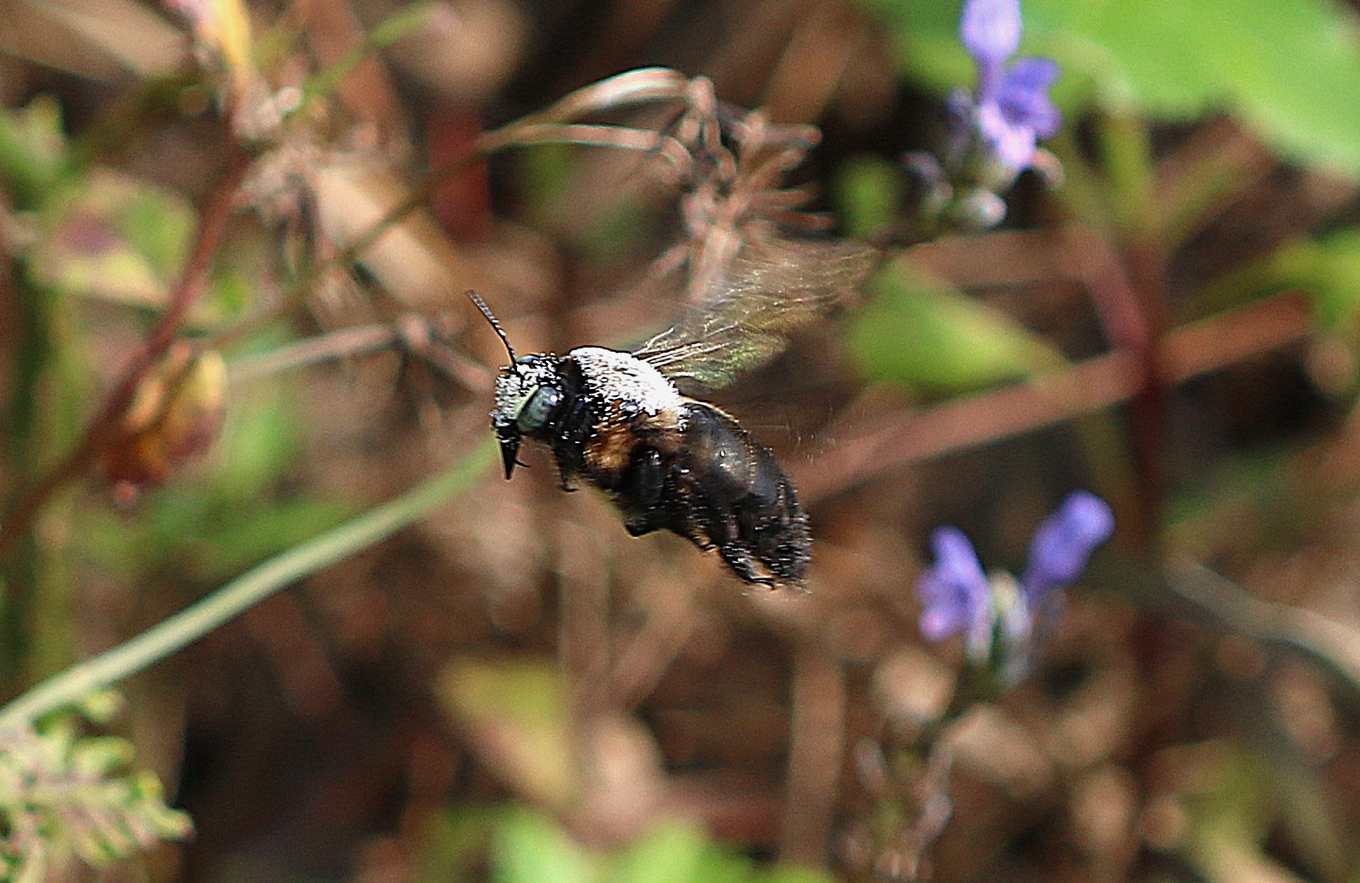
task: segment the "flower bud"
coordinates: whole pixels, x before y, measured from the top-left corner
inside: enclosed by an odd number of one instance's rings
[[[226,368],[221,355],[213,350],[194,355],[189,346],[181,343],[174,346],[140,382],[122,419],[119,436],[101,452],[101,465],[106,476],[125,491],[164,482],[178,465],[209,447],[220,429],[225,408]]]

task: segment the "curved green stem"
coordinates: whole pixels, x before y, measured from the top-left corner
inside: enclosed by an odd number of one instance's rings
[[[495,444],[489,439],[453,467],[400,496],[263,563],[177,614],[173,615],[126,642],[52,676],[0,708],[0,729],[28,724],[46,714],[69,705],[92,692],[110,686],[180,650],[294,582],[382,540],[423,517],[468,486],[494,459]]]

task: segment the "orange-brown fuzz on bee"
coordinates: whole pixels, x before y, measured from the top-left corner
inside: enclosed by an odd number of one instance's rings
[[[666,454],[673,453],[679,446],[679,419],[673,412],[661,411],[654,415],[643,415],[627,418],[616,407],[611,409],[609,415],[596,429],[586,447],[586,461],[593,472],[616,476],[628,468],[640,435],[647,438],[651,446]]]

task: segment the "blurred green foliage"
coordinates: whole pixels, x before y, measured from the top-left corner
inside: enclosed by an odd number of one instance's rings
[[[46,722],[37,730],[0,730],[0,850],[0,879],[25,883],[37,883],[62,875],[72,856],[98,868],[123,859],[158,841],[185,839],[193,828],[187,815],[165,805],[162,786],[154,773],[130,769],[136,752],[131,741],[121,738],[82,735],[75,719],[68,715]],[[122,704],[106,693],[92,696],[81,711],[92,720],[103,724]]]
[[[498,773],[515,784],[517,791],[544,805],[561,808],[566,806],[579,790],[572,754],[569,699],[563,674],[557,666],[546,660],[488,661],[465,658],[449,665],[436,688],[448,712],[460,725],[498,747],[495,759]]]
[[[490,862],[489,878],[497,883],[829,883],[830,877],[814,870],[790,866],[762,866],[712,838],[696,825],[679,820],[663,821],[635,841],[609,853],[583,846],[550,817],[518,805],[483,808],[464,808],[451,811],[436,819],[427,829],[420,879],[465,882],[486,879],[485,863]]]
[[[350,515],[353,508],[339,502],[275,493],[275,484],[300,455],[303,438],[294,401],[277,388],[236,403],[212,452],[210,468],[191,469],[168,486],[145,493],[134,519],[110,509],[92,507],[80,513],[86,552],[94,567],[135,581],[171,572],[183,579],[209,584],[226,579],[250,565],[319,533]]]
[[[1296,287],[1310,294],[1314,302],[1315,314],[1321,326],[1329,330],[1355,335],[1357,314],[1360,306],[1360,228],[1342,228],[1315,239],[1298,241],[1285,245],[1260,263],[1243,267],[1232,274],[1228,284],[1241,288],[1262,293]]]
[[[517,805],[494,810],[462,810],[446,815],[430,833],[425,879],[477,879],[467,875],[476,855],[489,849],[495,880],[505,883],[819,883],[828,878],[800,868],[758,868],[750,859],[719,845],[692,823],[666,820],[628,846],[610,855],[582,846],[550,818]],[[564,672],[552,660],[526,658],[494,660],[462,659],[447,667],[438,690],[454,723],[469,736],[470,744],[490,746],[482,760],[536,805],[566,812],[585,790],[575,758],[568,688]]]
[[[897,261],[880,273],[871,287],[877,296],[856,317],[850,329],[850,342],[865,374],[923,393],[942,394],[978,389],[1022,378],[1063,364],[1056,350],[999,310],[994,309],[911,267],[907,261]]]
[[[1240,116],[1285,154],[1305,162],[1329,166],[1353,176],[1360,175],[1360,104],[1346,98],[1360,93],[1360,55],[1355,52],[1358,29],[1351,13],[1329,0],[1093,0],[1026,0],[1024,53],[1054,57],[1064,70],[1055,95],[1068,111],[1076,112],[1094,103],[1110,109],[1139,110],[1163,119],[1185,119],[1221,108]],[[971,65],[956,37],[960,2],[935,0],[864,0],[895,29],[903,70],[937,89],[946,90],[972,81]]]
[[[900,169],[888,160],[879,157],[863,156],[846,161],[837,169],[832,192],[836,202],[837,214],[849,236],[867,239],[884,231],[896,222],[901,211],[905,182]]]
[[[37,241],[27,257],[34,282],[78,295],[92,296],[149,307],[157,305],[181,268],[195,221],[191,207],[185,198],[113,171],[95,168],[74,185],[45,197],[41,206]]]

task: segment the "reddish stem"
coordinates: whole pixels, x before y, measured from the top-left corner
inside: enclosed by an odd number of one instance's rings
[[[58,489],[82,475],[106,446],[116,440],[121,431],[121,419],[145,376],[174,342],[189,311],[204,289],[211,263],[225,233],[234,198],[252,158],[249,152],[233,142],[224,172],[208,196],[200,215],[201,219],[190,254],[180,278],[168,296],[166,309],[139,348],[133,353],[115,385],[91,420],[80,442],[21,496],[0,524],[0,559],[5,557],[28,531],[41,510]]]
[[[837,433],[851,440],[841,443],[835,460],[824,460],[794,476],[803,502],[811,503],[838,494],[902,466],[967,450],[1056,424],[1132,400],[1143,391],[1139,357],[1127,349],[1118,349],[1076,364],[1061,373],[956,399],[928,408],[875,419],[860,433],[851,426]],[[1288,292],[1170,331],[1155,351],[1160,383],[1171,386],[1300,341],[1312,331],[1307,301],[1297,292]]]

